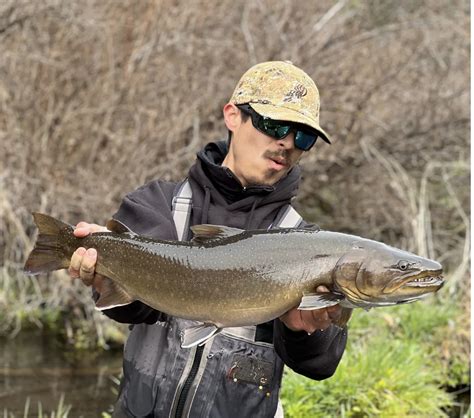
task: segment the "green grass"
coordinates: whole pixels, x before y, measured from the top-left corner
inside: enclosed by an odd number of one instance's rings
[[[64,405],[64,395],[61,395],[56,410],[49,412],[44,411],[41,403],[39,402],[36,409],[30,407],[30,400],[28,397],[26,400],[24,410],[22,415],[16,415],[10,411],[6,409],[3,410],[3,418],[55,418],[68,418],[71,409],[71,405]]]
[[[375,309],[368,312],[356,310],[350,323],[347,349],[334,376],[321,382],[310,380],[286,369],[282,389],[282,400],[286,417],[310,418],[317,417],[432,417],[447,416],[445,410],[452,406],[453,401],[442,386],[459,384],[463,380],[469,379],[469,356],[451,346],[447,356],[443,341],[460,330],[455,327],[461,319],[461,308],[454,303],[436,298],[427,301],[391,308]]]
[[[349,347],[339,368],[333,377],[320,383],[301,377],[292,372],[286,372],[282,395],[285,414],[289,417],[315,417],[338,416],[356,417],[369,416],[427,416],[434,417],[443,415],[441,408],[450,405],[451,401],[447,394],[439,388],[440,373],[429,367],[430,361],[417,344],[405,344],[400,341],[388,341],[384,338],[379,337],[369,343]]]

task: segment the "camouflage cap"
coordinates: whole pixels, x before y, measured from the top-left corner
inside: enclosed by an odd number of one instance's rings
[[[250,104],[253,109],[262,116],[277,120],[289,121],[306,125],[315,129],[326,142],[330,143],[328,134],[319,126],[320,100],[319,92],[315,83],[306,73],[288,61],[272,61],[258,64],[250,68],[241,78],[230,99],[230,103],[239,104]]]

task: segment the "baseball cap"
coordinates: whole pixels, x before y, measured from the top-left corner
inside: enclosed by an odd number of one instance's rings
[[[320,102],[319,92],[315,83],[305,72],[294,65],[289,61],[270,61],[257,64],[245,72],[238,83],[229,102],[238,105],[247,103],[259,114],[270,119],[288,121],[306,125],[316,130],[324,141],[330,144],[329,135],[319,126]]]

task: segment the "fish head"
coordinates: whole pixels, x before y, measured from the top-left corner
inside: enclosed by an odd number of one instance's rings
[[[409,252],[394,248],[379,242],[367,240],[355,243],[351,250],[339,259],[333,274],[335,286],[343,293],[349,301],[358,306],[377,306],[398,304],[416,301],[427,294],[438,291],[444,284],[442,276],[442,266],[438,262],[418,256]]]

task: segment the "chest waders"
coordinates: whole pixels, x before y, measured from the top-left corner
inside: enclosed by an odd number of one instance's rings
[[[194,347],[195,353],[191,356],[178,384],[174,398],[170,416],[178,418],[187,417],[192,404],[192,399],[197,388],[197,384],[193,384],[197,376],[202,375],[206,363],[201,362],[204,351],[208,352],[213,339],[200,346]],[[172,213],[179,241],[187,240],[189,235],[189,226],[192,208],[192,190],[189,181],[186,179],[182,184],[172,202]],[[302,222],[302,218],[294,208],[290,205],[283,206],[278,214],[275,221],[269,228],[285,228],[298,227]],[[247,326],[245,327],[235,327],[223,331],[235,336],[238,336],[252,340],[255,340],[256,330],[256,326]],[[277,412],[275,417],[279,416],[283,417],[283,412],[279,401]],[[195,388],[194,393],[190,393],[191,387]]]

